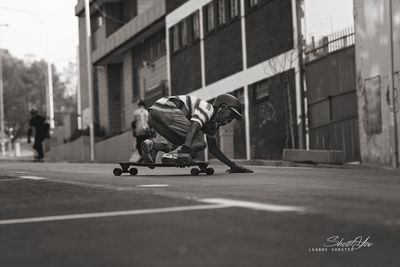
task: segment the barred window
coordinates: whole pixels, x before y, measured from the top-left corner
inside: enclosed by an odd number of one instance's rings
[[[265,98],[268,97],[269,93],[269,90],[268,81],[262,81],[264,82],[260,82],[254,85],[255,95],[255,100],[257,101]]]
[[[194,13],[192,17],[193,33],[193,39],[195,40],[199,38],[200,38],[200,28],[199,17],[199,13],[198,11]]]
[[[214,2],[212,2],[208,4],[206,9],[207,11],[207,31],[210,31],[214,29],[215,25],[215,20],[214,22],[215,17],[214,6]]]
[[[225,3],[225,0],[218,0],[218,21],[219,25],[221,25],[225,23],[226,21]]]
[[[181,32],[182,42],[182,46],[184,46],[188,44],[188,36],[187,32],[188,34],[187,24],[187,20],[183,20],[180,24],[181,24]]]
[[[258,5],[259,1],[257,0],[249,0],[249,7],[251,8],[257,5]]]
[[[238,0],[230,0],[230,18],[233,18],[239,15],[239,5]]]
[[[178,50],[179,48],[179,36],[180,38],[179,33],[179,29],[178,25],[177,25],[172,28],[173,45],[173,50],[174,52]]]

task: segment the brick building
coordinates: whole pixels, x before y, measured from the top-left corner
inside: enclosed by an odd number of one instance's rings
[[[234,158],[281,159],[283,148],[298,146],[302,111],[297,43],[296,0],[113,0],[90,0],[91,26],[91,56],[93,67],[95,126],[103,130],[105,135],[123,139],[132,138],[128,133],[133,112],[137,107],[137,102],[141,97],[149,104],[163,95],[191,94],[212,102],[219,93],[231,93],[239,97],[244,104],[245,118],[242,122],[236,122],[222,130],[220,134],[220,146],[225,153]],[[87,121],[89,103],[87,90],[85,13],[83,0],[78,0],[75,13],[79,20],[79,36],[80,44],[79,55],[81,94],[83,122]],[[124,149],[123,141],[117,141],[112,146],[120,145],[120,149]]]

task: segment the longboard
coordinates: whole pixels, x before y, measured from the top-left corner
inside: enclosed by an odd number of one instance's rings
[[[151,169],[153,169],[157,167],[180,167],[175,164],[153,163],[148,163],[126,162],[119,162],[118,164],[122,167],[120,168],[115,168],[113,171],[114,176],[119,176],[123,173],[128,173],[132,175],[137,175],[138,173],[138,168],[136,167],[147,167]],[[209,163],[207,162],[201,161],[203,162],[192,162],[189,166],[185,166],[187,167],[198,166],[198,168],[192,168],[190,172],[192,176],[196,176],[200,174],[200,173],[204,173],[208,175],[210,175],[214,174],[214,169],[212,168],[208,168]]]

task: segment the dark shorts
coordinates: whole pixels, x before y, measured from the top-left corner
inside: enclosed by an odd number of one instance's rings
[[[184,144],[187,134],[191,126],[191,121],[188,120],[180,109],[176,108],[160,109],[150,108],[149,113],[149,119],[148,124],[153,128],[161,135],[165,138],[171,143],[178,146]],[[192,149],[196,151],[202,150],[206,148],[206,143],[204,139],[203,133],[200,131],[195,137],[192,144]]]

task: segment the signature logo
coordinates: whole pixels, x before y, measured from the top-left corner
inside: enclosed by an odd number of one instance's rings
[[[370,236],[366,237],[365,240],[362,236],[358,236],[354,239],[345,241],[345,239],[338,236],[332,236],[326,239],[327,243],[328,244],[324,243],[324,247],[330,248],[334,247],[341,248],[350,248],[354,250],[357,250],[364,247],[370,247],[374,244],[371,242],[369,242],[370,238]]]
[[[368,248],[372,247],[374,243],[371,241],[371,237],[369,236],[365,237],[365,238],[362,236],[358,236],[353,239],[346,239],[337,235],[333,236],[331,236],[327,238],[323,244],[323,247],[319,247],[309,248],[309,252],[326,252],[330,251],[335,252],[351,252],[356,251],[362,248]]]

